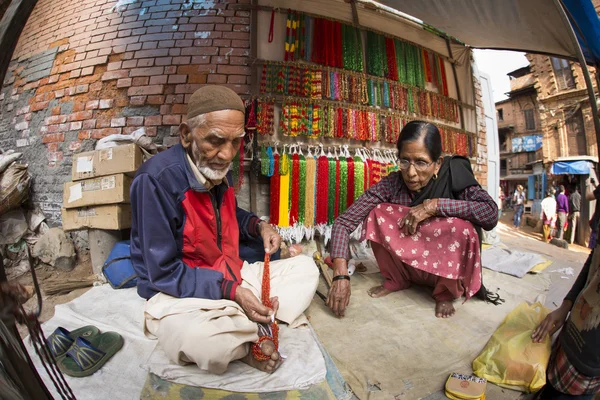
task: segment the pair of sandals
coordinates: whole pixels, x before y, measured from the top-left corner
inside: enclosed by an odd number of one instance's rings
[[[90,325],[71,331],[59,326],[47,339],[48,347],[54,356],[61,371],[69,376],[78,377],[90,376],[96,372],[118,351],[122,348],[124,342],[122,336],[115,332],[110,332],[100,333],[98,328]]]

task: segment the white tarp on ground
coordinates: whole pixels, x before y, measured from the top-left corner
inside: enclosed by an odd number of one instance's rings
[[[276,374],[268,375],[239,362],[233,363],[226,374],[219,376],[204,374],[194,366],[179,366],[170,363],[156,341],[147,339],[142,332],[143,308],[144,300],[137,295],[135,288],[114,290],[108,284],[91,289],[80,297],[66,304],[55,306],[55,316],[41,326],[47,337],[59,326],[72,330],[87,325],[93,325],[99,328],[101,332],[114,331],[122,335],[124,339],[124,347],[95,374],[89,377],[81,378],[65,377],[78,400],[93,400],[100,399],[123,400],[139,399],[142,388],[149,370],[169,381],[197,386],[235,391],[265,392],[306,388],[310,385],[323,381],[326,375],[325,363],[314,334],[309,327],[294,329],[282,327],[280,349],[288,357]],[[59,399],[28,338],[24,341],[40,375],[55,397]]]
[[[534,266],[548,261],[537,253],[524,252],[508,248],[502,245],[495,245],[482,251],[481,259],[483,267],[487,268],[494,271],[500,272],[520,278],[524,277]]]

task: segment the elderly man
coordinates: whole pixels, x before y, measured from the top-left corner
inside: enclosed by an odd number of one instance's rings
[[[130,190],[133,216],[131,238],[131,258],[138,277],[138,294],[148,300],[145,305],[145,331],[148,337],[157,338],[170,360],[180,364],[196,363],[200,369],[219,374],[225,372],[230,361],[239,360],[270,374],[279,366],[280,356],[271,340],[261,341],[262,353],[271,357],[265,361],[257,361],[249,350],[251,344],[259,340],[259,323],[269,324],[273,317],[291,325],[309,305],[317,287],[319,272],[311,258],[302,256],[271,262],[271,280],[272,310],[261,303],[262,262],[250,264],[239,259],[239,241],[261,237],[266,252],[273,254],[279,249],[281,238],[273,228],[253,214],[237,207],[234,191],[227,179],[228,170],[244,136],[244,106],[242,100],[229,88],[218,86],[204,86],[191,96],[188,106],[187,121],[179,127],[181,143],[149,160],[138,172]]]

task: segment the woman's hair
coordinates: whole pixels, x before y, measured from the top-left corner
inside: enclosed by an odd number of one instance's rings
[[[442,153],[442,144],[440,132],[434,124],[428,122],[416,120],[410,122],[401,130],[397,144],[398,155],[400,155],[404,143],[417,141],[422,138],[425,148],[432,161],[438,160]]]

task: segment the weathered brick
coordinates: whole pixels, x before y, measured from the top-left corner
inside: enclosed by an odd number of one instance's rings
[[[160,75],[158,76],[152,76],[150,79],[149,83],[150,85],[161,84],[166,84],[167,82],[168,75]]]
[[[127,126],[139,126],[143,125],[144,119],[144,117],[140,116],[137,116],[133,117],[128,117],[126,122],[127,124]]]
[[[213,42],[213,46],[220,47],[224,47],[229,48],[231,45],[231,40],[229,39],[214,39]]]
[[[227,82],[227,77],[226,75],[210,74],[207,78],[207,83],[212,84],[222,84]]]
[[[47,150],[50,152],[58,152],[59,148],[59,144],[55,142],[52,142],[47,144]]]
[[[247,40],[232,40],[231,45],[231,47],[238,48],[249,48],[250,46],[250,42]]]
[[[78,140],[86,140],[91,138],[91,130],[80,130],[78,134]]]
[[[215,24],[215,29],[213,30],[220,31],[232,31],[233,25],[231,24]]]
[[[197,73],[195,74],[191,74],[188,79],[188,83],[193,84],[203,84],[207,83],[207,74],[205,73]]]
[[[86,103],[78,101],[73,103],[72,112],[84,111]]]
[[[85,108],[88,110],[93,110],[98,109],[99,105],[99,100],[93,100],[86,102]]]
[[[175,89],[175,93],[177,94],[186,93],[193,93],[201,87],[201,85],[199,84],[184,84],[180,85],[176,85]]]
[[[122,127],[126,126],[126,117],[120,117],[118,118],[113,118],[111,121],[111,127]]]
[[[181,115],[164,115],[163,118],[163,124],[166,125],[179,125],[181,122]]]
[[[123,61],[122,66],[123,69],[135,68],[137,66],[138,60],[134,59],[133,60],[129,60]]]
[[[154,66],[155,62],[155,59],[151,58],[147,58],[149,59],[140,59],[137,66],[141,68],[144,67],[150,67]]]
[[[135,77],[137,78],[133,78],[132,83],[133,86],[145,86],[149,84],[149,77]]]
[[[215,23],[223,23],[225,22],[225,18],[220,16],[196,16],[198,17],[194,17],[190,18],[190,23],[202,24]]]
[[[246,40],[250,41],[250,33],[248,32],[223,32],[222,37],[224,39],[229,39]]]
[[[184,56],[180,57],[174,57],[172,63],[172,64],[177,65],[186,65],[190,63],[191,59],[191,57],[189,56]]]
[[[242,75],[230,75],[228,76],[227,77],[227,83],[234,84],[244,84],[247,82],[247,78],[249,77]]]
[[[65,115],[57,115],[55,116],[47,117],[44,122],[47,125],[59,124],[67,122],[67,116]]]
[[[156,49],[158,46],[158,42],[146,42],[142,44],[142,48],[143,50],[147,50]]]
[[[74,122],[71,122],[69,130],[73,131],[82,129],[82,121],[78,121]]]
[[[171,110],[172,106],[169,104],[164,104],[160,106],[160,114],[163,115],[168,115],[172,114]]]
[[[177,71],[177,66],[169,66],[165,67],[165,74],[175,74]]]
[[[28,129],[29,127],[29,122],[27,121],[24,121],[20,122],[15,125],[15,129],[18,131],[22,131]],[[52,118],[51,116],[50,118]]]
[[[218,47],[193,47],[191,48],[186,48],[182,49],[181,54],[185,56],[189,55],[193,55],[198,56],[196,55],[204,56],[211,55],[209,56],[217,55],[219,51]]]
[[[90,111],[80,111],[69,115],[68,121],[72,122],[75,121],[81,121],[85,120],[90,119],[93,117],[93,111],[89,110]]]
[[[51,114],[54,116],[60,115],[61,113],[61,108],[60,106],[56,106],[51,109]]]
[[[134,86],[129,88],[128,91],[128,96],[140,96],[147,95],[162,94],[164,90],[164,86],[162,85],[152,85],[150,86],[144,86],[138,87]]]
[[[108,60],[108,56],[99,56],[101,57],[90,58],[92,59],[87,59],[81,62],[81,67],[86,67],[98,65],[102,64],[106,64]]]
[[[104,128],[100,129],[96,129],[92,130],[91,138],[95,139],[101,139],[107,136],[117,134],[121,134],[122,130],[121,128]]]
[[[130,104],[133,106],[142,106],[146,103],[147,97],[148,96],[132,96],[130,99]]]
[[[185,84],[187,80],[187,75],[169,75],[168,78],[168,83],[171,84]]]
[[[71,71],[69,75],[69,79],[72,79],[80,77],[81,73],[81,69],[78,69]]]
[[[186,114],[187,112],[187,105],[185,104],[173,104],[172,109],[172,113],[175,114]]]
[[[102,89],[103,85],[101,81],[97,82],[90,84],[90,91],[100,91]]]
[[[145,118],[144,125],[147,126],[156,126],[161,125],[162,118],[163,117],[159,115],[157,116],[148,116]]]
[[[154,126],[147,127],[149,126],[145,127],[145,132],[147,136],[151,137],[155,137],[157,134],[157,128],[158,127]]]
[[[75,142],[76,141],[69,143],[69,151],[74,152],[80,150],[81,146],[81,142],[77,141]]]
[[[211,56],[192,56],[192,61],[191,59],[192,64],[199,64],[201,65],[210,64],[210,62]]]
[[[250,26],[248,25],[234,25],[233,28],[233,32],[250,32]]]
[[[117,88],[119,88],[130,87],[132,84],[132,78],[122,78],[124,79],[119,79],[117,82]]]
[[[143,50],[137,51],[136,50],[134,58],[143,58],[164,57],[168,55],[169,55],[169,49],[154,49],[152,50]]]
[[[86,93],[89,91],[89,84],[85,84],[81,85],[77,85],[75,89],[75,94],[79,94]]]
[[[82,121],[82,128],[85,129],[94,129],[96,126],[96,120],[94,119],[90,119],[88,120]]]
[[[109,62],[107,65],[107,71],[110,71],[117,70],[121,69],[123,61],[117,61],[115,62]]]
[[[112,108],[114,101],[114,99],[101,99],[99,103],[99,108],[101,109],[105,109]]]
[[[175,41],[173,40],[165,40],[158,42],[158,47],[161,48],[170,48],[175,46]]]
[[[172,60],[172,57],[160,57],[155,59],[155,65],[160,66],[170,65]]]
[[[244,66],[221,65],[218,65],[217,70],[218,74],[237,75],[250,75],[250,67]]]
[[[154,95],[152,96],[148,96],[148,104],[157,105],[165,104],[164,103],[165,99],[165,97],[161,95]]]
[[[81,69],[81,75],[82,77],[86,76],[93,75],[95,66],[90,66]]]
[[[54,133],[52,134],[47,134],[42,137],[42,143],[47,144],[47,143],[64,142],[65,137],[64,133]]]
[[[128,70],[116,70],[114,71],[109,71],[105,72],[102,76],[102,81],[113,80],[117,79],[126,78],[130,75]]]
[[[147,76],[162,75],[164,71],[164,67],[160,66],[162,67],[140,68],[135,68],[129,71],[129,77]]]

